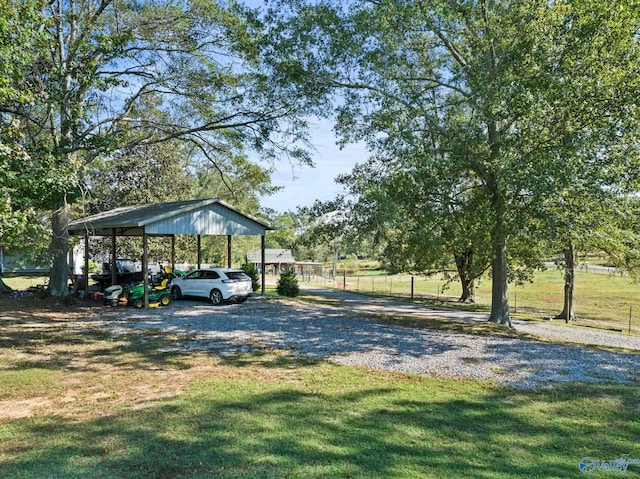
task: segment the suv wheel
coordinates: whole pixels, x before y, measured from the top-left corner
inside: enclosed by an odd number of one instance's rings
[[[173,286],[171,289],[171,298],[175,300],[178,300],[182,298],[182,295],[180,287],[176,286]]]
[[[223,301],[223,296],[219,289],[213,289],[210,293],[210,298],[211,302],[215,305],[220,305]]]

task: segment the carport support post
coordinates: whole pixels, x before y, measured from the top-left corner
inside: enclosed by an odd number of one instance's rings
[[[227,235],[227,267],[231,269],[232,264],[232,260],[231,256],[232,250],[232,237],[231,235]]]
[[[149,281],[147,272],[148,268],[148,237],[146,233],[144,226],[143,228],[142,235],[143,249],[142,264],[143,280],[144,296],[143,303],[145,308],[148,308],[149,304],[149,293],[148,289],[149,285]]]
[[[175,234],[171,235],[171,272],[173,273],[175,270]]]
[[[83,286],[84,292],[84,298],[88,298],[89,290],[88,292],[89,276],[89,235],[87,231],[84,238],[84,271],[83,278],[84,288]]]
[[[266,239],[266,235],[261,235],[261,270],[262,274],[261,283],[261,294],[263,295],[265,294],[266,272],[265,268],[266,264],[266,256],[265,251]]]
[[[197,235],[197,268],[200,269],[201,267],[202,258],[201,255],[201,235]]]
[[[112,228],[111,233],[111,273],[112,285],[115,285],[117,283],[116,254],[116,232],[115,228]]]

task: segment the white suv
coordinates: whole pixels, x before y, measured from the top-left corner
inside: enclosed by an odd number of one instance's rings
[[[218,305],[227,300],[234,300],[240,302],[244,302],[253,293],[251,279],[244,271],[226,268],[215,268],[213,269],[201,269],[194,271],[183,277],[173,279],[171,285],[171,297],[175,300],[181,299],[184,296],[196,296],[209,298],[214,305]]]

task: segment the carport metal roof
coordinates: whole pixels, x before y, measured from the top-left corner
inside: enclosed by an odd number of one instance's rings
[[[191,235],[264,235],[266,231],[273,230],[268,224],[245,214],[218,199],[202,199],[122,207],[69,222],[69,233],[77,235],[110,236],[115,232],[119,236],[166,235],[182,234]]]

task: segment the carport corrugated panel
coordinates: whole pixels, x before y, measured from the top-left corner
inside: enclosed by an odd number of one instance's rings
[[[264,235],[265,227],[238,213],[219,204],[213,204],[204,208],[180,214],[155,222],[147,224],[145,229],[148,234],[166,235],[171,234],[212,235]]]

